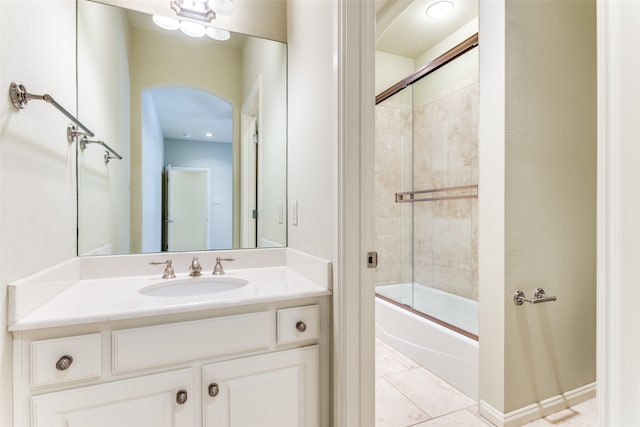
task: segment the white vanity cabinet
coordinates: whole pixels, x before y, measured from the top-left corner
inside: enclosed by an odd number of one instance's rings
[[[320,362],[323,357],[328,359],[327,343],[328,319],[321,320],[322,298],[315,298],[301,303],[289,302],[259,306],[253,311],[231,314],[181,321],[144,320],[139,327],[135,320],[101,323],[14,333],[14,427],[210,427],[318,427],[328,425],[328,416],[320,414],[327,406],[326,385],[320,376],[328,377],[328,362]]]
[[[241,427],[272,426],[283,427],[316,427],[318,423],[318,346],[304,348],[211,364],[203,367],[203,379],[206,387],[204,421],[206,427],[226,426]]]
[[[198,406],[190,396],[193,392],[193,376],[190,368],[181,370],[140,377],[34,396],[31,400],[31,427],[148,427],[190,427],[195,425],[194,406]]]

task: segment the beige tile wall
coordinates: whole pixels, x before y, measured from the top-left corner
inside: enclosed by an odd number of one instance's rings
[[[478,300],[478,253],[477,249],[478,229],[477,200],[473,199],[397,204],[394,200],[395,192],[412,189],[417,190],[478,184],[478,161],[477,157],[478,133],[478,82],[475,78],[415,104],[413,115],[409,103],[390,99],[376,107],[376,247],[379,253],[379,264],[377,272],[377,285],[412,281]]]

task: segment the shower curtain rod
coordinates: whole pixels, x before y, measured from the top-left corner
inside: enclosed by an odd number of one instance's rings
[[[375,103],[378,104],[389,98],[408,86],[423,78],[472,49],[479,45],[477,32],[470,37],[435,59],[424,66],[414,73],[408,76],[376,96]]]

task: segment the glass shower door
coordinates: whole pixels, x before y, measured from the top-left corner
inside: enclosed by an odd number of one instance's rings
[[[378,264],[376,282],[376,293],[401,304],[413,307],[413,204],[395,203],[395,193],[403,191],[413,191],[413,95],[411,87],[399,92],[376,106],[375,182],[375,227],[376,231],[375,244],[378,254]]]
[[[375,186],[376,248],[379,254],[376,293],[384,298],[409,307],[415,312],[452,329],[477,337],[478,261],[477,245],[478,131],[478,49],[472,49],[411,84],[376,106]]]

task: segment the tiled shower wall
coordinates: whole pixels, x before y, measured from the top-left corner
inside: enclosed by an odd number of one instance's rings
[[[410,104],[392,98],[376,106],[376,247],[379,253],[379,263],[377,271],[377,284],[408,283],[412,281],[476,300],[478,296],[478,255],[477,251],[478,229],[477,199],[469,199],[399,204],[394,202],[394,193],[411,189],[420,190],[478,184],[478,161],[477,157],[478,133],[478,80],[473,79],[416,102],[412,113]],[[419,97],[420,91],[418,87],[415,92]],[[413,266],[411,256],[413,250]]]

